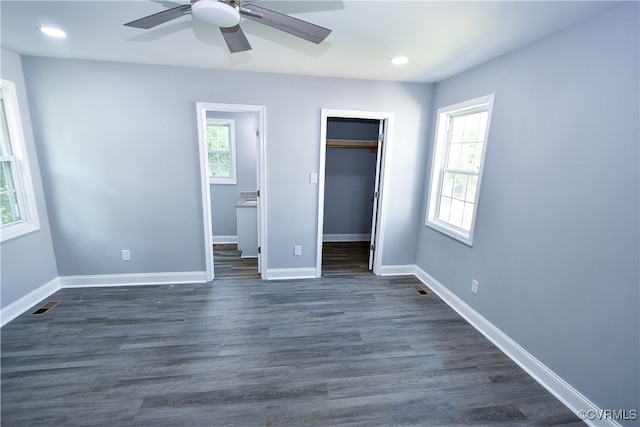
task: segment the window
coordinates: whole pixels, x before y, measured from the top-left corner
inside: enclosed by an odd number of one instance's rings
[[[471,246],[473,241],[483,163],[494,95],[484,97],[442,108],[438,110],[434,151],[429,191],[430,195],[428,205],[426,225],[438,230]]]
[[[235,172],[236,168],[235,153],[235,125],[233,120],[227,119],[207,119],[206,128],[206,133],[208,152],[208,160],[210,183],[215,184],[236,184]]]
[[[1,79],[0,84],[0,217],[1,221],[0,236],[0,241],[5,241],[39,229],[39,224],[33,187],[27,157],[15,86],[13,82]]]

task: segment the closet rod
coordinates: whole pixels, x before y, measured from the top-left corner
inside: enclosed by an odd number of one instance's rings
[[[334,148],[345,148],[368,149],[377,149],[378,141],[374,140],[358,140],[336,139],[327,139],[326,143],[327,147]]]

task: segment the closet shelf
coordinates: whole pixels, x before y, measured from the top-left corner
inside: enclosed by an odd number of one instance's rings
[[[345,148],[368,149],[371,151],[377,151],[378,141],[374,140],[359,140],[337,139],[327,139],[326,144],[327,148]]]

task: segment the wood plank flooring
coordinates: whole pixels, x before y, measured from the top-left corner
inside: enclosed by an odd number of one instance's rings
[[[362,275],[369,275],[373,274],[368,270],[369,248],[369,242],[324,242],[323,246],[322,263],[322,275],[328,277]],[[214,244],[214,270],[216,279],[259,279],[257,258],[241,259],[241,252],[237,250],[237,244]]]
[[[417,280],[412,277],[385,277],[357,275],[306,280],[274,281],[219,279],[210,284],[71,289],[63,289],[42,303],[56,300],[60,303],[43,315],[23,314],[1,329],[1,420],[3,426],[365,426],[395,425],[418,426],[503,425],[507,426],[584,425],[579,419],[431,292],[424,297],[416,291]]]
[[[231,278],[238,279],[261,279],[258,270],[258,263],[257,258],[241,258],[241,253],[237,248],[237,244],[216,244],[213,246],[214,252],[214,274],[217,279],[227,279]]]
[[[322,265],[322,275],[328,277],[362,275],[372,275],[371,271],[368,270],[369,250],[370,242],[323,242]]]

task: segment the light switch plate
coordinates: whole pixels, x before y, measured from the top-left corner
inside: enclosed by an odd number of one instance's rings
[[[477,294],[478,292],[479,283],[477,280],[473,279],[472,281],[471,290],[472,293]]]

